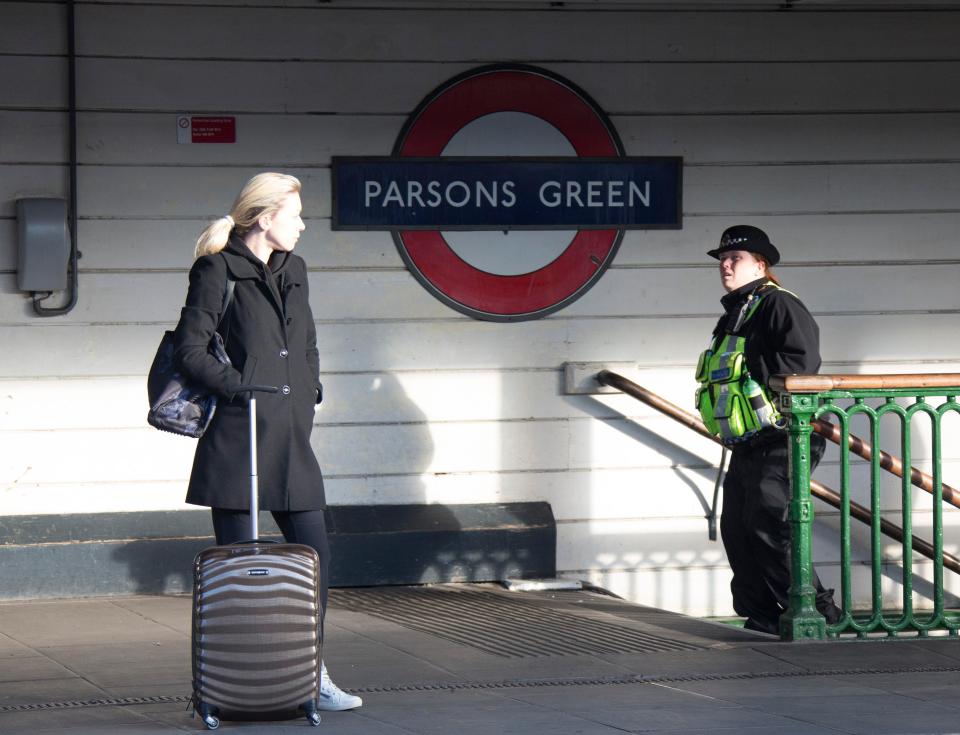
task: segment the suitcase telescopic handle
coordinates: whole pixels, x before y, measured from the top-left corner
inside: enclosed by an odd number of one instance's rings
[[[248,393],[250,398],[253,398],[255,392],[275,393],[279,392],[279,388],[275,386],[252,384],[244,384],[237,387],[235,393],[239,394],[242,393]]]
[[[259,535],[258,518],[259,508],[257,462],[256,409],[256,400],[255,396],[256,392],[275,393],[279,392],[279,388],[275,386],[252,384],[245,384],[238,387],[237,393],[244,393],[248,394],[249,418],[250,479],[250,539],[257,540]]]
[[[232,546],[240,546],[254,544],[268,545],[271,544],[280,544],[281,542],[274,539],[252,538],[250,539],[234,541],[227,545]]]

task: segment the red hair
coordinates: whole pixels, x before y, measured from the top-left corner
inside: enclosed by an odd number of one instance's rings
[[[754,254],[755,260],[762,262],[765,266],[765,272],[767,280],[774,282],[778,286],[783,287],[779,279],[773,272],[769,262],[766,258],[758,254]]]

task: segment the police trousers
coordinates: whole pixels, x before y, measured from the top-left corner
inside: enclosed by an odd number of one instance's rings
[[[733,572],[731,587],[734,608],[738,615],[746,617],[761,629],[776,629],[780,615],[788,608],[788,593],[791,581],[791,534],[788,517],[791,493],[788,463],[788,446],[786,437],[777,437],[773,441],[756,446],[738,447],[734,450],[724,483],[723,505],[720,525],[723,544]],[[842,613],[833,600],[833,591],[825,589],[813,570],[812,582],[817,592],[816,605],[829,623],[838,622]],[[824,454],[825,440],[819,434],[811,436],[811,472]]]

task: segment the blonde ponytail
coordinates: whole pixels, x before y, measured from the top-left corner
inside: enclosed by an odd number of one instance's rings
[[[301,192],[301,182],[295,177],[279,173],[265,172],[252,177],[245,185],[235,200],[229,215],[219,218],[208,225],[201,233],[196,243],[195,258],[221,251],[227,245],[231,231],[242,237],[252,229],[262,215],[273,213],[280,209],[287,195]]]
[[[233,220],[226,217],[221,217],[210,224],[203,230],[197,241],[195,249],[195,258],[205,255],[220,252],[226,245],[230,233],[233,228]]]

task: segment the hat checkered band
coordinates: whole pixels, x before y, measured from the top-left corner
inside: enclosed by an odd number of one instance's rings
[[[747,242],[749,238],[744,236],[738,237],[732,237],[728,235],[724,235],[721,240],[720,246],[724,248],[734,245],[736,245]]]

